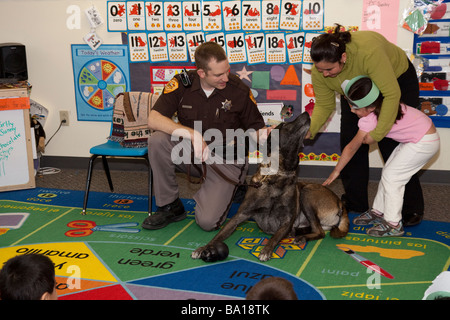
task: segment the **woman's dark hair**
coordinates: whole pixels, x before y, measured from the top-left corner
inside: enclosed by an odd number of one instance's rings
[[[359,100],[363,98],[371,91],[372,87],[372,81],[369,77],[365,77],[356,81],[350,88],[348,92],[348,98],[353,101]],[[376,100],[371,104],[369,106],[375,107],[374,113],[378,119],[378,117],[381,111],[381,108],[384,98],[381,92],[380,92]],[[402,108],[399,103],[396,121],[401,119],[403,116]]]
[[[323,34],[317,37],[312,41],[311,50],[310,56],[314,62],[319,62],[324,61],[332,63],[338,62],[341,60],[342,54],[346,52],[346,43],[349,43],[351,40],[351,33],[347,31],[340,31],[343,27],[337,23],[334,31],[330,33]]]
[[[4,265],[0,272],[0,296],[1,300],[37,300],[41,299],[42,295],[46,293],[52,293],[55,289],[55,268],[53,263],[47,256],[36,254],[25,254],[9,259]]]

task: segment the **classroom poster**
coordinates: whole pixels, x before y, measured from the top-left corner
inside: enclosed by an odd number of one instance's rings
[[[78,121],[111,121],[115,96],[122,92],[130,91],[128,49],[126,45],[103,45],[94,51],[87,45],[72,45],[72,56],[77,114]]]
[[[363,7],[363,12],[361,26],[360,30],[366,30],[378,32],[387,38],[391,42],[397,44],[398,15],[399,11],[399,0],[364,0]]]
[[[22,185],[28,183],[30,179],[28,169],[28,155],[27,142],[25,134],[24,112],[20,109],[18,110],[12,110],[0,111],[1,118],[0,121],[0,188],[12,185]]]

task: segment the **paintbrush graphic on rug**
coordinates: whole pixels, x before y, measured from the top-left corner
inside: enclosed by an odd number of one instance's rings
[[[348,248],[344,247],[338,247],[338,249],[349,255],[355,260],[366,267],[388,278],[389,279],[394,279],[394,276],[393,276],[389,273],[373,262],[357,254],[352,250]]]

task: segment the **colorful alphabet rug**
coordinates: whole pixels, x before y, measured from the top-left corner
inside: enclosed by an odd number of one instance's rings
[[[193,299],[200,300],[225,299],[244,299],[248,291],[260,280],[272,276],[282,277],[291,281],[299,299],[306,300],[336,299],[357,300],[422,299],[425,292],[437,275],[449,269],[450,223],[424,221],[418,226],[407,228],[405,236],[396,238],[376,238],[366,235],[363,227],[351,225],[349,234],[343,239],[332,239],[327,232],[325,239],[310,242],[301,246],[294,244],[292,238],[284,239],[276,248],[270,261],[261,263],[257,257],[270,236],[260,231],[255,222],[248,221],[240,225],[226,242],[229,248],[229,255],[225,260],[212,263],[191,259],[192,251],[208,242],[216,233],[201,230],[195,222],[194,213],[195,202],[190,199],[182,199],[189,216],[185,220],[171,224],[164,229],[151,231],[142,228],[141,224],[147,216],[148,200],[147,196],[91,192],[87,214],[81,216],[84,191],[35,188],[35,189],[0,193],[0,264],[17,255],[35,253],[43,254],[51,258],[55,265],[59,300],[105,299],[130,300],[158,299],[163,300]],[[237,211],[239,204],[234,204],[230,211],[230,216]]]

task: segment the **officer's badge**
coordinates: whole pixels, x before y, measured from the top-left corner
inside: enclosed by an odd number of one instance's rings
[[[170,93],[178,89],[179,83],[177,79],[175,78],[172,79],[172,80],[165,85],[163,93],[166,94]]]
[[[226,99],[223,103],[222,101],[222,105],[221,109],[222,109],[226,112],[230,110],[232,106],[232,102],[231,101]]]

